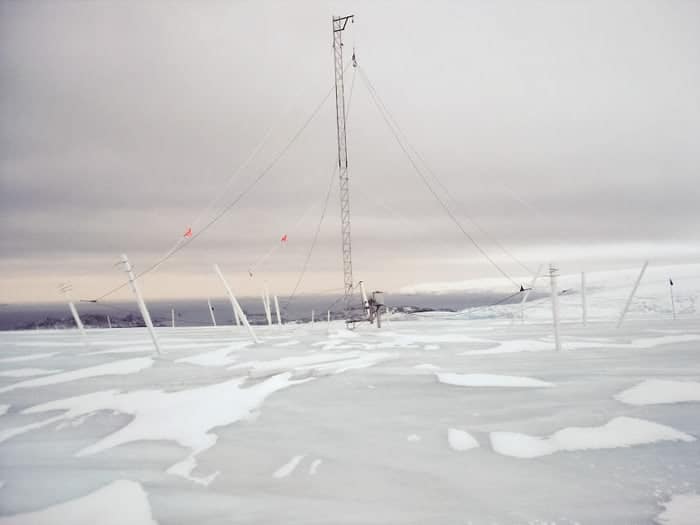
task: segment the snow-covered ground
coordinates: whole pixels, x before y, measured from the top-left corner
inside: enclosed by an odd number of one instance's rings
[[[262,344],[250,345],[244,330],[235,327],[158,329],[166,355],[154,357],[143,329],[91,330],[87,348],[74,331],[8,332],[0,333],[0,524],[87,523],[181,524],[258,523],[356,523],[539,524],[700,523],[700,318],[688,309],[674,322],[662,308],[645,308],[644,296],[635,304],[630,321],[620,329],[596,305],[613,310],[612,293],[604,289],[590,292],[591,323],[585,328],[575,321],[575,294],[561,298],[569,312],[563,327],[564,352],[554,353],[546,301],[530,304],[524,323],[512,319],[518,307],[497,307],[486,319],[469,319],[474,313],[411,315],[410,320],[388,319],[381,331],[369,325],[348,332],[341,323],[257,328]]]

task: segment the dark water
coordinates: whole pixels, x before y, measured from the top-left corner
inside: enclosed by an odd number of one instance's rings
[[[486,306],[507,298],[507,294],[499,294],[487,292],[470,292],[449,294],[385,295],[387,307],[404,311],[419,310],[457,311],[469,307]],[[47,304],[12,304],[0,306],[0,330],[74,327],[68,306],[63,303]],[[176,326],[193,326],[212,325],[206,300],[178,300],[174,301],[148,301],[148,307],[155,324],[164,326],[171,324],[171,308],[176,309]],[[142,320],[135,302],[108,302],[104,303],[75,303],[85,325],[91,327],[107,327],[107,315],[115,326],[142,326]],[[315,310],[317,319],[325,319],[327,310],[331,310],[333,318],[340,318],[342,314],[342,301],[336,296],[306,295],[297,297],[288,305],[286,298],[279,298],[284,322],[309,322],[311,317],[311,311]],[[252,325],[266,323],[262,302],[259,298],[241,298],[240,302]],[[229,301],[224,298],[211,299],[218,324],[233,324],[233,315]],[[517,296],[503,303],[519,301]],[[273,320],[275,315],[273,306]]]

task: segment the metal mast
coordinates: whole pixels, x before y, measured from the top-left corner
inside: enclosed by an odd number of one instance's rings
[[[346,122],[343,72],[344,74],[342,33],[345,29],[348,21],[353,19],[353,15],[332,18],[335,79],[338,155],[341,222],[344,283],[344,308],[346,321],[351,319],[351,304],[353,293],[353,286],[351,236],[348,168],[346,134]]]

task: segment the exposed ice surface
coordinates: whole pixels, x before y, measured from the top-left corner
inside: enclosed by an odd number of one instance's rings
[[[679,277],[676,290],[682,301],[677,322],[650,295],[635,304],[629,320],[619,331],[614,325],[628,288],[615,296],[590,290],[590,326],[583,328],[577,318],[576,295],[562,295],[564,353],[554,353],[548,301],[528,303],[524,324],[517,319],[518,306],[490,308],[487,319],[468,320],[469,312],[389,316],[381,330],[365,324],[350,332],[339,322],[255,328],[262,344],[251,346],[243,327],[157,328],[165,355],[153,357],[145,329],[88,330],[89,349],[75,330],[0,332],[0,371],[18,369],[18,358],[37,368],[64,372],[27,379],[0,376],[0,404],[8,408],[0,419],[0,516],[15,519],[71,504],[89,507],[86,497],[127,479],[147,494],[148,515],[161,524],[235,523],[254,524],[294,522],[308,524],[460,523],[489,524],[650,523],[665,516],[659,504],[670,499],[668,510],[682,506],[675,497],[700,492],[700,420],[687,385],[700,382],[700,325]],[[113,496],[102,508],[122,510],[134,498]],[[459,382],[479,383],[473,387],[449,386],[436,381],[435,371]],[[480,445],[457,454],[452,447],[476,443]],[[136,363],[120,350],[137,348]],[[286,465],[289,474],[279,480],[272,475]],[[547,388],[522,388],[522,383],[541,385]],[[530,456],[526,461],[503,453]],[[52,514],[52,522],[67,523]],[[125,524],[124,514],[112,512]]]
[[[694,437],[667,426],[639,419],[627,417],[618,417],[601,426],[597,427],[569,427],[556,432],[548,438],[544,438],[511,432],[493,432],[490,437],[493,449],[500,454],[521,458],[532,458],[552,454],[559,451],[568,451],[606,449],[648,444],[663,441],[677,441],[690,442],[695,441]]]
[[[660,504],[666,509],[655,518],[655,522],[660,525],[697,525],[700,521],[700,494],[676,494],[671,497],[670,501]]]
[[[34,354],[29,354],[11,357],[0,358],[0,364],[8,363],[12,363],[37,360],[41,360],[49,358],[58,354],[56,353],[38,353]]]
[[[147,357],[119,361],[47,376],[15,383],[0,389],[0,393],[6,392],[17,389],[29,388],[52,385],[73,381],[80,379],[102,376],[115,375],[126,375],[135,373],[143,370],[153,365],[153,359]]]
[[[615,398],[624,403],[631,405],[649,405],[700,401],[700,382],[652,379],[646,380],[641,383],[618,394]]]
[[[243,349],[252,345],[252,341],[242,341],[230,344],[222,348],[208,352],[191,356],[181,358],[176,361],[177,362],[194,364],[202,366],[226,366],[235,362],[239,358],[229,355],[233,352]]]
[[[0,517],[0,525],[55,525],[59,524],[82,525],[158,525],[153,518],[147,495],[142,486],[137,482],[126,480],[117,480],[84,496],[37,511],[19,514],[12,516]]]
[[[451,428],[448,431],[448,443],[451,448],[456,451],[463,451],[479,447],[479,443],[472,435],[465,431],[457,429]]]
[[[289,373],[274,376],[254,385],[242,388],[243,380],[238,378],[199,388],[169,393],[155,390],[148,390],[123,393],[113,390],[97,392],[81,396],[54,401],[32,407],[23,412],[29,414],[61,410],[67,411],[60,418],[71,419],[102,410],[113,410],[134,416],[131,422],[121,429],[78,451],[77,456],[91,455],[127,443],[145,440],[170,440],[190,449],[191,454],[168,469],[169,473],[182,476],[207,486],[214,477],[195,478],[190,474],[196,466],[195,456],[216,444],[217,436],[208,432],[213,428],[233,423],[246,416],[261,404],[267,396],[276,391],[293,385]]]
[[[446,373],[436,373],[436,377],[440,383],[457,386],[474,387],[502,387],[525,388],[553,387],[553,384],[535,378],[512,376],[489,374],[466,374]]]

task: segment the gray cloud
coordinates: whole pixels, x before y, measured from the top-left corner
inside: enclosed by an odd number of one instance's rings
[[[485,4],[442,2],[356,2],[342,8],[358,15],[346,36],[346,55],[355,46],[360,63],[409,138],[454,197],[451,205],[466,227],[499,260],[508,258],[464,216],[468,214],[508,249],[526,259],[556,246],[590,246],[598,251],[584,260],[571,248],[571,264],[609,267],[629,261],[613,248],[645,242],[652,258],[676,249],[680,263],[698,246],[700,137],[700,37],[697,31],[700,4],[689,2],[580,2],[528,4],[507,0]],[[9,300],[21,300],[26,281],[85,272],[106,275],[116,255],[125,250],[141,261],[152,261],[165,252],[215,195],[227,204],[266,166],[331,86],[330,17],[337,5],[324,2],[283,3],[37,2],[0,3],[0,258],[7,269],[2,286]],[[390,287],[414,282],[495,274],[444,215],[413,171],[377,112],[359,76],[353,82],[351,69],[346,79],[350,108],[349,143],[356,266]],[[299,269],[312,236],[335,160],[334,106],[332,97],[291,150],[244,200],[162,270],[196,277],[205,261],[224,260],[241,273],[286,231],[295,239],[265,269],[282,281]],[[326,288],[340,269],[336,191],[311,266],[320,273],[307,278],[308,289]],[[224,183],[275,123],[269,143],[224,192]],[[39,285],[26,299],[40,298]],[[100,289],[99,278],[85,286]]]

